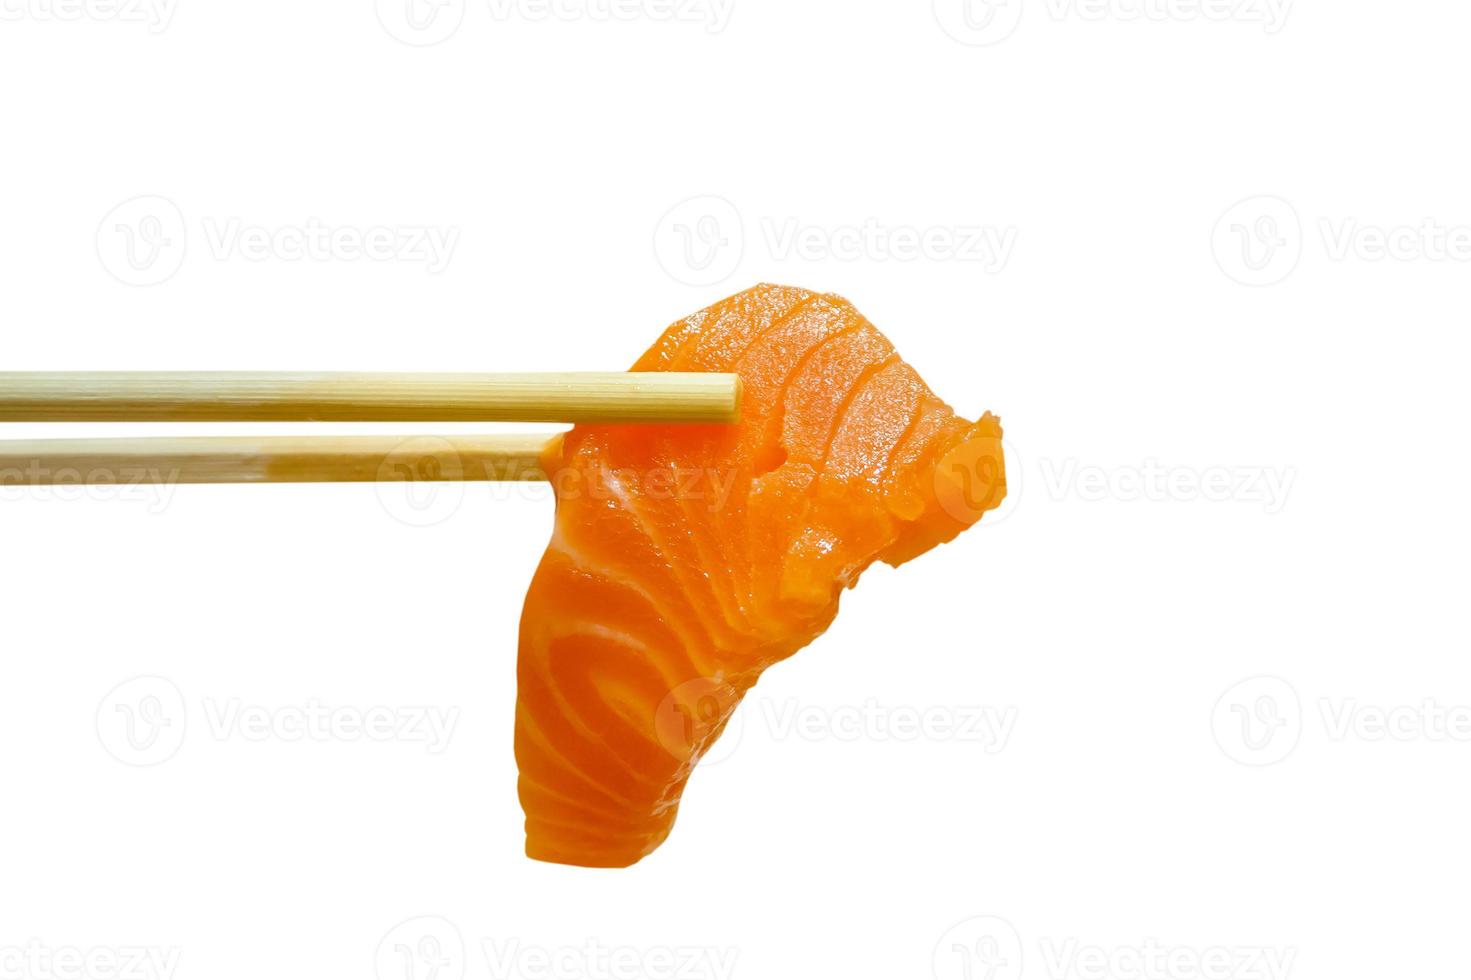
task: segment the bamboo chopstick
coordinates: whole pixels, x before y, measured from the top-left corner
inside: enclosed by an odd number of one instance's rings
[[[353,374],[343,373],[74,373],[0,372],[0,422],[194,421],[328,421],[337,422],[490,421],[597,423],[635,422],[728,423],[738,421],[741,392],[739,376],[726,373]]]
[[[0,487],[92,485],[369,482],[386,481],[547,481],[541,455],[561,436],[532,435],[301,437],[224,437],[0,441]]]

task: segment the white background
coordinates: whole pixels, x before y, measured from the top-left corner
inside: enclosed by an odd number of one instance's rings
[[[683,0],[674,20],[659,0],[569,0],[544,19],[533,0],[425,7],[337,3],[4,0],[1,29],[0,370],[131,369],[620,370],[672,320],[760,280],[846,294],[962,414],[996,411],[1006,424],[1014,493],[1004,514],[900,571],[872,570],[827,636],[762,680],[725,745],[693,780],[670,842],[632,871],[594,872],[525,860],[511,746],[516,618],[553,517],[545,491],[472,486],[429,501],[366,487],[180,488],[170,496],[7,488],[0,510],[0,976],[70,977],[72,950],[94,951],[93,976],[151,978],[613,976],[745,978],[1442,977],[1465,973],[1468,772],[1466,348],[1470,208],[1464,65],[1471,9],[1450,2],[1113,2],[913,3]],[[354,738],[350,729],[251,738],[242,715],[285,723],[314,704],[348,711],[432,709],[451,722],[447,743]],[[424,233],[450,243],[447,265],[412,245]],[[336,247],[298,249],[315,226],[338,232]],[[4,438],[60,433],[61,427],[8,426]],[[136,948],[167,965],[125,970]],[[996,739],[970,719],[1010,719]]]

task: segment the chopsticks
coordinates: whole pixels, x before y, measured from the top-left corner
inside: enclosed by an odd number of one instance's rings
[[[735,374],[708,373],[385,374],[305,373],[0,373],[0,422],[156,422],[311,421],[335,422],[486,421],[595,423],[685,422],[726,423],[737,421],[741,394],[740,380]]]
[[[742,384],[735,374],[654,372],[646,373],[461,374],[148,373],[0,373],[0,422],[162,422],[319,421],[325,422],[494,421],[597,423],[731,423],[739,419]],[[547,480],[541,461],[549,445],[546,435],[493,435],[221,437],[0,441],[0,486],[97,485],[153,483],[321,483],[325,482]]]

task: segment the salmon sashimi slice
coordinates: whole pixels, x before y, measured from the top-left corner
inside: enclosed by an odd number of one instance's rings
[[[742,419],[737,425],[577,426],[544,460],[557,496],[555,533],[529,589],[520,629],[516,747],[529,857],[574,865],[622,868],[659,847],[671,830],[686,781],[762,671],[812,642],[836,616],[840,594],[875,560],[898,565],[956,536],[1006,495],[999,420],[988,414],[976,423],[957,417],[898,356],[888,341],[844,299],[794,288],[762,284],[671,325],[632,370],[738,372],[744,385]]]

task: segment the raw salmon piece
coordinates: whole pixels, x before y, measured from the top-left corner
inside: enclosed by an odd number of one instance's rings
[[[897,355],[887,340],[844,299],[762,284],[673,324],[632,369],[739,372],[744,384],[743,421],[731,426],[577,426],[545,462],[558,498],[554,536],[529,588],[520,631],[516,744],[529,857],[580,866],[627,867],[658,847],[670,832],[686,780],[763,670],[812,642],[835,618],[840,595],[876,559],[896,566],[953,537],[1001,502],[1005,492],[1000,423],[991,414],[974,423],[957,417]]]

